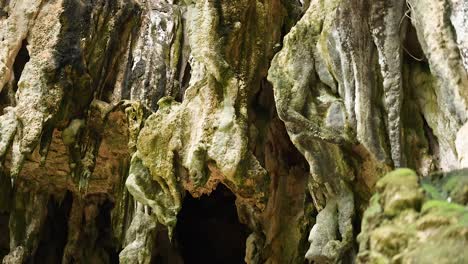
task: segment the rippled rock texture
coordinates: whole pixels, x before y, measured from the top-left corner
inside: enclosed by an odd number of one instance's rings
[[[460,0],[145,0],[0,0],[0,233],[0,257],[6,263],[240,263],[353,263],[431,263],[465,263],[468,173],[457,170],[468,166],[468,2]]]

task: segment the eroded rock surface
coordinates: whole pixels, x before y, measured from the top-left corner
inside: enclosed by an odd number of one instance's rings
[[[461,0],[306,0],[239,0],[80,0],[0,0],[0,225],[0,231],[9,235],[0,239],[0,256],[4,263],[27,263],[45,261],[52,263],[191,263],[183,258],[177,236],[177,219],[187,197],[201,197],[224,185],[236,198],[237,221],[249,230],[244,257],[246,263],[342,263],[352,259],[362,263],[425,262],[438,258],[441,263],[452,263],[448,256],[454,254],[464,262],[467,173],[457,170],[468,166],[468,45],[468,2]],[[207,264],[214,247],[204,246]],[[402,170],[386,173],[404,166],[416,171]],[[218,245],[223,243],[222,232],[218,232]],[[361,234],[355,229],[361,223]]]

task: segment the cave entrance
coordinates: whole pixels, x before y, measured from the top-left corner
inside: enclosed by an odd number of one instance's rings
[[[25,66],[27,62],[29,62],[30,58],[29,53],[27,48],[28,44],[27,40],[22,40],[22,45],[17,55],[13,65],[14,79],[15,77],[14,86],[14,91],[16,91],[18,87],[18,83]]]
[[[73,200],[73,196],[71,192],[67,191],[63,199],[58,199],[55,197],[51,196],[47,205],[47,216],[40,235],[40,239],[37,250],[35,252],[32,263],[61,263],[65,245],[66,245],[68,233],[68,220]]]
[[[209,264],[213,263],[234,264],[244,263],[246,239],[249,233],[247,227],[239,222],[235,202],[235,197],[233,193],[223,185],[219,184],[217,188],[208,196],[204,195],[199,198],[194,198],[188,192],[185,198],[180,212],[178,215],[178,222],[176,228],[176,236],[181,254],[185,264],[195,264],[202,263]]]

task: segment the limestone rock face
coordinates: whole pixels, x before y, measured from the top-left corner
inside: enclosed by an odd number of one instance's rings
[[[268,263],[351,263],[428,263],[436,259],[443,263],[465,262],[468,174],[460,168],[468,167],[468,3],[462,0],[237,0],[0,0],[0,232],[8,235],[0,238],[0,257],[3,263]],[[202,216],[189,207],[196,201],[201,202]],[[191,222],[193,227],[180,226]]]

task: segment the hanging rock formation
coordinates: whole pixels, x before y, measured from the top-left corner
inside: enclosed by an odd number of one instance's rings
[[[186,198],[209,195],[222,184],[235,196],[236,220],[249,231],[243,257],[246,263],[396,263],[463,263],[468,261],[466,254],[468,173],[461,169],[468,166],[468,2],[461,0],[240,0],[236,1],[220,0],[0,0],[0,232],[8,235],[0,239],[0,258],[5,263],[194,263],[185,257],[177,220]],[[214,252],[208,243],[200,246],[200,254],[206,254],[206,264]],[[230,246],[214,223],[212,232],[221,238],[214,243]],[[210,214],[207,221],[219,221]]]

